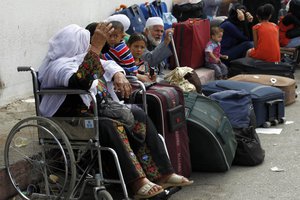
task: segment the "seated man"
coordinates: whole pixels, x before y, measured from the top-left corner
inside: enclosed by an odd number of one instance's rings
[[[164,25],[163,20],[159,17],[150,17],[146,22],[144,33],[147,38],[148,41],[147,48],[142,57],[142,59],[148,63],[151,67],[155,68],[158,74],[166,67],[165,59],[172,55],[172,52],[168,46],[171,40],[170,34],[174,32],[172,28],[166,30],[164,40],[163,39],[164,29]]]

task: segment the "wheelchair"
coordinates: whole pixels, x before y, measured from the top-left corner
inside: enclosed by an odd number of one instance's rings
[[[26,71],[30,71],[32,76],[36,116],[23,119],[12,128],[7,138],[4,153],[5,166],[11,182],[20,197],[27,200],[34,199],[61,200],[59,199],[75,200],[83,197],[86,186],[89,185],[93,187],[93,192],[95,200],[112,200],[113,197],[106,187],[112,184],[120,184],[122,189],[123,199],[130,199],[122,173],[117,154],[112,148],[100,146],[99,137],[99,129],[98,120],[113,120],[108,118],[98,116],[96,100],[94,96],[90,95],[94,104],[93,110],[95,115],[87,117],[47,118],[40,115],[39,107],[41,96],[46,94],[50,95],[83,94],[89,94],[89,91],[62,88],[48,89],[40,90],[36,71],[30,67],[17,67],[19,72]],[[118,176],[118,179],[112,179],[104,177],[103,168],[103,161],[102,152],[105,151],[112,155]],[[144,85],[135,78],[130,78],[130,82],[141,86],[143,95],[143,107],[146,112],[146,90]],[[179,188],[172,188],[152,199],[166,199],[171,195],[181,189]]]

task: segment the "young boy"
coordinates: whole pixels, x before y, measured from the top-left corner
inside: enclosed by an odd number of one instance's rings
[[[109,46],[108,52],[104,53],[101,54],[101,58],[105,60],[113,60],[122,67],[123,67],[127,75],[136,75],[137,73],[138,68],[135,64],[135,62],[134,58],[131,53],[130,50],[126,44],[123,39],[125,35],[124,27],[122,23],[118,21],[110,21],[114,30],[107,39],[107,43]]]
[[[221,46],[220,42],[221,42],[223,34],[223,29],[219,27],[212,27],[210,32],[211,36],[210,40],[207,44],[205,50],[205,58],[206,64],[205,66],[211,69],[214,69],[215,73],[215,78],[218,80],[223,79],[227,79],[227,76],[228,70],[225,64],[221,62],[220,58],[227,59],[228,59],[228,56],[220,54]]]

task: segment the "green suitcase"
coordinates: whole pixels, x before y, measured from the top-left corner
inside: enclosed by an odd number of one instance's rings
[[[237,144],[232,127],[222,108],[218,104],[218,103],[208,98],[197,93],[184,93],[185,103],[185,111],[190,145],[190,152],[192,168],[193,171],[220,172],[229,171],[235,155]]]

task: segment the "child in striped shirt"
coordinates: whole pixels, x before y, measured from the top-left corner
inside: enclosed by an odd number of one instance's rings
[[[130,50],[126,44],[123,39],[125,35],[124,27],[122,23],[118,21],[111,21],[112,26],[114,30],[107,39],[107,42],[109,46],[109,48],[108,52],[104,53],[101,54],[101,58],[105,60],[113,60],[122,67],[123,67],[127,75],[136,75],[138,70],[138,68],[135,64],[135,62],[134,58],[131,53]]]

